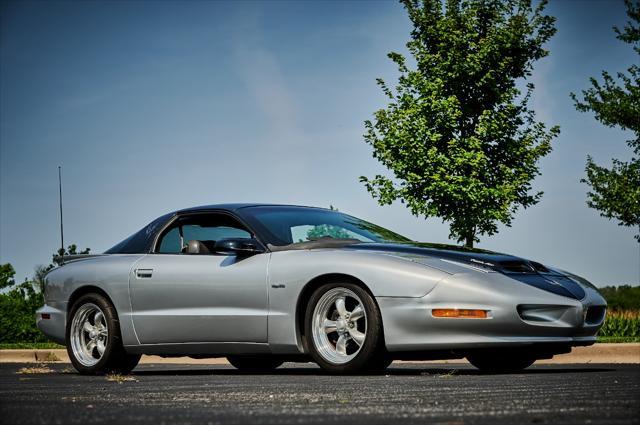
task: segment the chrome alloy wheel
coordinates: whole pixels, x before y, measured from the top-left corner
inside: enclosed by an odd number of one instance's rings
[[[326,292],[318,301],[313,312],[312,326],[313,342],[317,351],[326,361],[336,364],[343,364],[348,362],[356,356],[364,343],[367,330],[367,318],[364,306],[360,298],[353,292],[345,288],[337,287]]]
[[[88,303],[83,305],[76,311],[71,325],[70,334],[70,342],[75,358],[83,365],[89,367],[96,365],[100,360],[105,352],[108,339],[108,330],[105,317],[103,312],[96,304]]]

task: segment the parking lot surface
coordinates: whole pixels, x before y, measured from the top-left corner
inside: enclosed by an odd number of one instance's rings
[[[517,374],[485,375],[466,365],[395,363],[383,374],[359,376],[330,376],[311,364],[286,364],[271,374],[246,374],[224,365],[140,365],[131,376],[80,376],[66,364],[0,364],[0,422],[8,424],[94,424],[109,423],[132,424],[305,424],[309,423],[372,424],[569,424],[625,424],[640,423],[640,366],[614,364],[580,365],[539,365]]]

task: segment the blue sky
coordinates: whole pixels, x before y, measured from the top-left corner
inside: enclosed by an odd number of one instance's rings
[[[357,177],[384,172],[363,140],[363,122],[386,102],[374,81],[379,76],[392,83],[397,73],[385,54],[393,50],[403,52],[411,26],[401,5],[392,1],[258,2],[170,1],[64,2],[1,2],[0,43],[0,263],[12,262],[20,280],[31,274],[35,264],[46,264],[59,244],[57,198],[57,165],[63,165],[66,240],[100,253],[159,215],[182,207],[223,202],[268,202],[334,206],[420,241],[447,242],[448,226],[437,219],[415,218],[401,204],[381,208],[367,193]],[[569,93],[586,87],[588,77],[599,75],[600,70],[621,71],[639,59],[627,45],[615,39],[611,27],[627,21],[622,0],[586,1],[552,0],[547,12],[557,17],[558,32],[548,46],[552,55],[538,62],[532,80],[537,86],[533,102],[540,120],[561,126],[562,135],[554,142],[554,151],[540,162],[542,173],[533,186],[545,192],[540,204],[518,213],[512,227],[481,240],[480,247],[515,254],[576,272],[599,285],[640,282],[640,250],[632,229],[619,227],[586,207],[586,186],[580,183],[587,153],[601,163],[632,155],[624,142],[630,135],[598,124],[591,115],[575,112]]]

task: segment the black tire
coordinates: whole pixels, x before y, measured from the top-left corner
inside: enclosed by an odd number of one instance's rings
[[[129,374],[137,365],[142,356],[127,353],[123,347],[118,317],[115,309],[111,303],[102,295],[95,293],[89,293],[80,297],[73,305],[69,313],[66,326],[66,338],[67,352],[74,367],[80,374],[93,375],[99,375],[109,373]],[[98,362],[92,365],[85,365],[77,358],[72,347],[71,335],[73,319],[80,308],[91,304],[97,306],[103,312],[108,334],[106,338],[105,350]]]
[[[263,356],[257,356],[238,355],[236,356],[227,356],[227,359],[232,366],[242,371],[253,372],[265,372],[272,371],[283,364],[285,362],[274,356],[265,355]]]
[[[522,371],[532,365],[537,360],[526,355],[525,353],[503,350],[501,351],[495,351],[481,352],[467,355],[466,358],[473,366],[486,373],[514,373]]]
[[[348,374],[361,372],[378,371],[384,370],[390,363],[390,359],[386,356],[381,315],[378,307],[372,296],[364,288],[352,283],[329,283],[320,287],[313,292],[306,308],[304,324],[305,328],[305,347],[313,359],[321,368],[330,373],[337,374]],[[314,343],[312,332],[312,326],[314,311],[323,295],[334,288],[344,288],[356,294],[362,302],[366,315],[367,322],[364,342],[355,356],[349,362],[336,364],[326,360],[319,352]]]

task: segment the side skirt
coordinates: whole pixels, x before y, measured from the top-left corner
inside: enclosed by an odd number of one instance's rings
[[[167,344],[145,344],[124,346],[126,351],[133,354],[141,354],[167,356],[193,356],[216,357],[223,357],[227,355],[248,354],[272,354],[268,343],[224,342],[218,343],[189,343]]]

